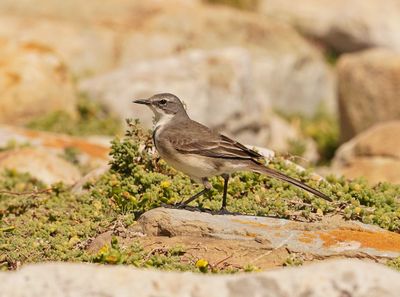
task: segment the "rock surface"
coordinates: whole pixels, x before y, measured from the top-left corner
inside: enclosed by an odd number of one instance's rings
[[[29,148],[24,148],[22,149],[9,150],[0,153],[0,171],[7,169],[15,170],[22,173],[28,173],[32,176],[40,180],[48,185],[58,182],[62,182],[66,184],[73,184],[81,178],[81,175],[77,167],[58,156],[39,149]]]
[[[339,0],[324,1],[318,0],[301,0],[296,2],[297,5],[293,5],[293,1],[289,0],[261,0],[260,3],[259,11],[271,18],[277,18],[298,27],[300,31],[308,35],[321,41],[328,46],[339,52],[350,52],[376,46],[381,46],[400,51],[400,2],[396,0],[351,0],[353,1]]]
[[[106,296],[153,296],[177,297],[182,296],[216,296],[225,297],[254,296],[298,297],[302,296],[317,297],[321,296],[330,297],[354,296],[361,297],[377,296],[382,297],[397,297],[400,290],[400,273],[377,264],[365,263],[355,260],[340,260],[311,265],[299,268],[291,268],[252,274],[224,275],[216,276],[187,273],[178,273],[147,270],[139,270],[128,267],[116,266],[112,267],[83,264],[55,263],[32,265],[27,266],[16,272],[0,272],[1,291],[4,296],[11,297],[61,297],[72,296],[76,297],[91,296],[95,297]]]
[[[83,81],[80,86],[80,90],[89,95],[89,97],[100,101],[123,119],[130,117],[140,118],[147,127],[151,127],[153,114],[146,107],[132,104],[133,99],[146,98],[156,93],[160,93],[166,90],[177,95],[190,107],[189,112],[193,118],[199,119],[208,124],[220,124],[228,117],[241,111],[246,112],[253,112],[257,109],[251,102],[251,80],[250,55],[244,50],[231,48],[217,51],[195,51],[165,59],[148,61],[135,63],[104,75]]]
[[[393,183],[400,184],[400,137],[400,121],[391,121],[377,124],[363,132],[348,142],[344,143],[337,151],[332,165],[334,170],[344,175],[349,178],[354,178],[362,176],[366,178],[372,183],[384,182],[385,181]]]
[[[173,5],[165,3],[147,4],[138,10],[138,15],[133,15],[130,24],[137,29],[130,31],[123,30],[122,42],[119,48],[119,64],[135,66],[134,62],[142,65],[144,59],[151,63],[160,63],[160,67],[153,67],[151,75],[159,79],[156,85],[162,86],[169,83],[164,74],[160,82],[160,73],[167,73],[169,64],[158,59],[170,57],[177,59],[186,59],[179,54],[195,49],[206,51],[236,47],[248,51],[251,58],[248,62],[244,61],[246,57],[239,56],[236,65],[246,64],[239,75],[251,75],[243,78],[252,83],[255,91],[250,95],[255,108],[260,107],[273,106],[290,111],[300,111],[311,115],[322,101],[333,105],[335,94],[335,83],[331,71],[326,65],[320,53],[290,27],[254,15],[223,7],[204,5]],[[148,82],[155,82],[148,72],[136,82],[147,87],[142,87],[140,93],[130,94],[136,96],[148,96],[158,91],[158,88],[148,88]],[[185,69],[172,67],[170,73],[172,78],[184,75]],[[226,81],[216,72],[213,77],[213,83]],[[202,68],[185,70],[190,74]],[[232,87],[236,84],[228,81],[227,85]],[[201,101],[202,91],[197,99],[190,99]],[[145,18],[141,18],[142,14],[149,15]],[[183,67],[186,63],[179,62]],[[124,100],[118,98],[113,100]]]
[[[117,66],[128,65],[145,60],[152,61],[169,57],[194,49],[213,50],[234,47],[244,48],[250,52],[252,63],[250,77],[245,77],[255,85],[256,92],[251,95],[256,106],[273,106],[293,112],[300,111],[311,115],[322,101],[334,108],[335,84],[333,75],[319,52],[290,27],[257,15],[221,6],[207,5],[198,1],[134,1],[118,0],[114,5],[96,0],[85,2],[84,9],[80,2],[74,0],[67,3],[46,1],[39,7],[32,6],[29,1],[17,4],[8,0],[0,3],[0,36],[41,44],[57,52],[65,61],[74,74],[79,78],[86,77],[105,72]],[[139,95],[148,95],[156,92],[155,88],[145,88]],[[216,72],[213,78],[226,83],[226,79]],[[159,67],[153,69],[155,77],[159,71],[167,71]],[[235,81],[228,82],[228,87],[234,88]],[[181,75],[174,67],[171,72],[175,75]],[[240,58],[238,64],[243,62]],[[246,66],[244,72],[250,67]]]
[[[139,219],[138,225],[134,228],[149,236],[188,236],[200,238],[208,237],[225,240],[236,240],[260,242],[267,248],[272,250],[284,247],[295,253],[301,253],[324,257],[331,256],[354,256],[358,254],[371,257],[382,258],[392,258],[400,256],[400,234],[387,231],[375,226],[367,225],[357,222],[348,222],[333,218],[321,222],[311,223],[306,223],[266,217],[219,215],[213,215],[205,213],[173,209],[157,208],[144,213]]]
[[[343,55],[339,60],[338,67],[339,111],[342,141],[347,141],[357,134],[378,122],[400,119],[400,86],[399,82],[400,70],[400,53],[396,53],[382,49],[373,49],[358,53]]]
[[[105,165],[108,163],[109,159],[108,152],[109,154],[110,140],[111,139],[94,137],[84,138],[75,137],[67,135],[31,130],[18,127],[4,125],[0,125],[0,147],[5,148],[10,147],[27,146],[37,148],[58,155],[64,154],[66,150],[73,148],[76,152],[79,163],[87,167],[92,168]]]
[[[61,110],[74,114],[76,99],[75,90],[69,73],[63,62],[54,51],[49,48],[38,43],[28,42],[21,43],[0,39],[0,92],[1,96],[0,105],[0,123],[15,124],[21,124],[26,123],[38,116],[57,110]]]

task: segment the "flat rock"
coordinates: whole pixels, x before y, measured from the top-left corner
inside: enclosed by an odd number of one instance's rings
[[[14,170],[25,173],[25,172],[49,185],[58,182],[62,182],[66,184],[72,184],[78,181],[81,177],[79,169],[69,162],[58,156],[53,154],[49,154],[49,152],[35,148],[23,148],[19,149],[9,150],[0,153],[0,171],[7,169]]]
[[[90,168],[106,165],[109,160],[110,139],[102,137],[90,137],[84,138],[71,136],[63,134],[54,133],[32,130],[14,126],[4,125],[0,125],[0,147],[6,148],[8,146],[26,146],[37,148],[57,155],[64,154],[66,149],[74,148],[77,152],[79,163]]]
[[[267,217],[261,217],[237,215],[214,215],[207,213],[173,209],[157,208],[144,213],[138,220],[138,228],[145,234],[151,236],[180,236],[209,237],[227,240],[239,240],[263,242],[269,249],[276,249],[284,246],[294,252],[310,254],[317,256],[350,256],[358,254],[362,254],[372,257],[392,258],[400,256],[400,234],[387,231],[375,226],[363,224],[358,222],[343,221],[336,218],[331,218],[321,222],[307,223]]]
[[[296,268],[290,268],[258,273],[229,275],[203,275],[196,273],[184,273],[143,270],[120,266],[102,266],[87,264],[53,263],[29,265],[16,272],[0,272],[1,294],[8,297],[62,297],[72,296],[76,297],[91,296],[95,297],[108,296],[153,296],[178,297],[182,296],[210,297],[214,296],[223,297],[228,296],[232,297],[249,296],[282,297],[286,296],[297,297],[340,297],[347,296],[368,297],[372,296],[387,297],[397,297],[400,290],[400,273],[381,265],[353,260],[332,261]]]

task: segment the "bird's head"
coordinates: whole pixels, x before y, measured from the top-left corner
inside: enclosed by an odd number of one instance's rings
[[[173,117],[178,114],[186,115],[185,109],[182,103],[178,97],[172,94],[168,93],[162,93],[154,95],[147,99],[141,99],[135,100],[132,102],[139,104],[147,105],[154,113],[156,122],[163,120],[169,119]]]

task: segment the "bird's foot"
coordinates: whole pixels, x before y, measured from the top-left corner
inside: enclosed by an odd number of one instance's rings
[[[240,213],[235,212],[231,212],[226,209],[226,207],[222,207],[217,213],[219,215],[240,215]]]
[[[197,207],[190,206],[184,203],[180,202],[173,204],[167,204],[163,203],[162,202],[161,207],[172,209],[183,209],[191,211],[199,210],[199,208]]]
[[[184,209],[188,207],[188,205],[182,202],[179,202],[174,204],[174,208],[180,209]]]

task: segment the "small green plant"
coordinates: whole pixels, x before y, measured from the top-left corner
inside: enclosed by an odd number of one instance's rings
[[[323,105],[321,105],[312,117],[308,117],[298,114],[291,114],[289,115],[283,112],[278,111],[276,112],[290,122],[299,127],[304,136],[312,138],[316,142],[318,151],[320,157],[319,164],[325,164],[329,163],[339,145],[339,126],[337,118],[333,115],[327,112]],[[296,143],[291,145],[292,149],[299,150],[299,145]],[[298,156],[302,154],[294,154]]]
[[[386,263],[387,265],[388,266],[396,270],[400,271],[400,257],[397,257],[397,258],[390,260]]]
[[[293,140],[289,140],[288,143],[289,147],[288,152],[291,156],[303,156],[306,151],[306,144],[304,140],[299,140],[291,139]]]
[[[220,4],[229,6],[244,10],[256,10],[259,4],[259,0],[203,0],[204,2],[212,4]]]
[[[61,156],[62,158],[71,163],[75,165],[79,165],[80,164],[79,157],[80,151],[78,148],[74,147],[66,147],[64,150],[62,155]]]
[[[89,100],[86,96],[82,95],[78,98],[77,109],[77,118],[73,117],[69,114],[63,111],[56,111],[34,120],[27,124],[28,128],[47,131],[80,136],[93,135],[113,135],[118,134],[121,130],[121,122],[117,117],[113,115],[102,105],[92,100]]]
[[[22,148],[30,147],[32,145],[28,142],[16,142],[18,141],[11,139],[13,140],[9,140],[4,146],[0,147],[0,152],[17,149]]]
[[[107,245],[107,244],[102,247],[93,259],[93,261],[97,263],[108,264],[119,264],[123,263],[124,260],[116,237],[113,237],[111,241],[111,245]]]
[[[290,254],[286,259],[284,263],[283,262],[283,266],[299,266],[303,265],[303,259],[300,255],[294,254]]]

